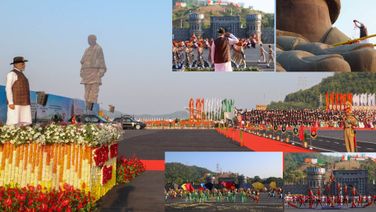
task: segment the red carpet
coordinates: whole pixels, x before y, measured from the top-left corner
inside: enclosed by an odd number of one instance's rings
[[[165,169],[165,161],[163,160],[142,160],[140,161],[144,164],[146,172],[147,171],[164,171]]]
[[[312,152],[312,150],[307,149],[295,146],[285,143],[262,137],[257,136],[246,132],[243,132],[243,145],[247,147],[249,149],[254,151],[265,152]],[[217,129],[217,132],[239,143],[241,142],[240,135],[240,130],[236,129]]]

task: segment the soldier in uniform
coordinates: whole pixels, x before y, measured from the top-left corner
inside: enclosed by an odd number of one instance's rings
[[[348,192],[348,188],[346,183],[344,186],[344,205],[345,203],[348,208],[349,199]]]
[[[30,101],[30,95],[29,84],[28,80],[24,74],[25,68],[25,63],[29,61],[23,58],[19,56],[14,58],[12,64],[14,69],[7,74],[6,85],[6,93],[8,109],[7,114],[7,120],[6,125],[29,125],[32,123]]]
[[[358,122],[354,115],[352,113],[352,106],[350,102],[346,102],[345,107],[344,127],[344,138],[347,152],[354,152],[356,151],[355,140],[355,133],[354,126],[355,128],[358,124]]]
[[[274,52],[272,46],[272,45],[267,46],[269,47],[268,54],[268,56],[267,67],[270,68],[270,63],[273,63],[274,61]]]
[[[308,194],[309,208],[312,209],[313,208],[314,198],[314,194],[312,189],[310,187],[308,190]]]

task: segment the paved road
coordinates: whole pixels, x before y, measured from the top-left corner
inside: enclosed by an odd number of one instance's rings
[[[346,152],[343,136],[343,130],[318,130],[318,139],[312,140],[311,144],[314,150],[322,152]],[[358,152],[376,152],[376,131],[357,131],[357,136]],[[295,141],[295,145],[302,146],[302,145],[298,138],[292,136],[291,131],[285,135],[281,136],[285,138],[287,134],[291,140]],[[276,135],[283,135],[279,131]],[[307,131],[308,134],[311,133]]]
[[[182,203],[178,204],[167,204],[165,208],[165,212],[178,212],[182,211],[197,212],[209,212],[213,211],[228,212],[283,212],[283,206],[281,205],[259,204],[249,204],[217,203]]]
[[[131,212],[147,212],[151,211],[155,212],[164,211],[164,172],[158,171],[147,171],[141,175],[137,177],[130,183],[126,185],[117,185],[102,198],[98,203],[98,207],[99,211],[108,212],[116,211]]]
[[[253,67],[257,67],[261,70],[259,71],[268,72],[274,72],[274,63],[271,63],[271,67],[268,68],[266,63],[258,63],[259,57],[259,51],[260,47],[258,46],[255,47],[257,48],[247,48],[245,49],[246,61],[248,67],[252,66]],[[208,50],[204,50],[204,52],[203,56],[206,61],[208,57]],[[270,44],[264,44],[264,48],[267,52],[268,50],[268,45]],[[274,45],[273,43],[272,46],[275,53]],[[268,55],[266,55],[266,60],[268,57]],[[195,58],[197,58],[196,55],[195,53]]]
[[[268,193],[264,192],[260,194],[260,197],[259,204],[267,204],[278,205],[282,206],[284,200],[276,197],[270,197],[269,198]],[[236,200],[235,204],[244,204],[246,203],[251,205],[255,205],[258,204],[253,201],[254,200],[248,199],[245,203],[241,203],[240,195],[239,194],[236,196]],[[180,203],[184,202],[185,204],[185,198],[178,198],[174,199],[170,199],[166,202],[171,203],[176,203],[180,202]],[[207,202],[216,202],[216,199],[213,197],[212,196],[210,201]]]
[[[131,156],[135,155],[144,160],[164,160],[164,155],[165,151],[251,151],[244,147],[240,147],[237,143],[219,134],[214,130],[143,130],[139,131],[131,130],[129,131],[125,131],[124,139],[119,144],[119,155]]]

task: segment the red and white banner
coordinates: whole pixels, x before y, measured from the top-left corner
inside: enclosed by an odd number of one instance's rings
[[[326,107],[326,110],[344,110],[345,106],[345,103],[348,101],[352,103],[353,101],[353,97],[352,93],[337,93],[334,92],[330,93],[326,93],[325,103]]]

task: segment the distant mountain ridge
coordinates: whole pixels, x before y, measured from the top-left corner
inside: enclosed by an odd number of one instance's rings
[[[178,119],[182,120],[184,119],[188,119],[188,117],[189,115],[187,111],[178,111],[173,113],[167,114],[154,115],[150,114],[143,114],[135,115],[133,116],[137,119],[151,120],[160,119],[164,120],[173,119],[173,120],[177,118]]]

